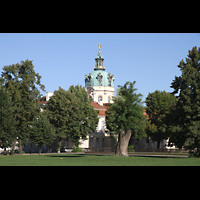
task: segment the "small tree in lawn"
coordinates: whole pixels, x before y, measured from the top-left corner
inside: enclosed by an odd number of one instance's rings
[[[41,149],[42,145],[49,144],[52,142],[55,137],[55,132],[54,128],[50,123],[47,117],[44,112],[40,112],[35,118],[33,122],[32,123],[32,130],[30,136],[31,141],[36,144],[39,145],[39,154],[41,153]]]
[[[128,156],[128,151],[127,151],[130,138],[131,138],[131,134],[134,134],[138,139],[146,136],[145,131],[146,125],[146,121],[145,117],[143,113],[144,109],[141,103],[142,99],[142,95],[136,93],[137,88],[136,90],[134,87],[135,82],[126,82],[124,86],[118,86],[119,88],[118,96],[114,98],[114,102],[106,112],[106,120],[107,128],[111,131],[117,133],[118,133],[118,142],[116,148],[115,154],[118,155]]]

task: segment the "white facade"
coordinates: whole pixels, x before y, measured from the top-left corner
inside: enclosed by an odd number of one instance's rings
[[[50,92],[46,92],[46,101],[49,101],[50,97],[54,95],[54,93]]]
[[[105,132],[106,126],[105,116],[98,116],[99,118],[99,119],[98,125],[96,129],[99,133],[99,131]]]
[[[112,97],[114,96],[114,87],[104,86],[93,86],[91,87],[87,87],[86,90],[87,91],[89,96],[93,99],[94,102],[98,102],[102,101],[104,103],[113,103]]]
[[[98,103],[96,108],[96,106],[94,106],[95,111],[96,110],[98,110],[101,112],[98,114],[99,120],[98,125],[96,129],[96,132],[90,134],[88,139],[86,144],[86,141],[79,140],[82,144],[82,145],[78,146],[81,148],[94,148],[111,147],[112,145],[111,139],[108,137],[106,137],[110,135],[106,133],[106,129],[105,110],[106,112],[105,104],[108,103],[113,103],[112,97],[114,96],[115,90],[114,92],[114,87],[106,86],[91,86],[85,88],[88,94],[88,96],[92,98],[94,103],[95,102]],[[86,146],[83,146],[83,141],[85,145]]]

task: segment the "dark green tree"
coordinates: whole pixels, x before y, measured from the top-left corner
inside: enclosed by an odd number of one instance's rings
[[[16,135],[19,141],[19,150],[22,151],[22,142],[25,142],[27,137],[29,136],[30,128],[30,124],[34,117],[40,110],[37,102],[40,96],[40,90],[45,91],[44,87],[41,83],[41,76],[35,72],[34,67],[32,61],[26,60],[19,63],[3,67],[3,71],[1,77],[3,78],[5,87],[11,97],[14,106],[13,111],[16,118],[16,131],[17,131]]]
[[[75,97],[75,95],[73,95],[60,87],[59,88],[59,89],[54,91],[54,94],[47,103],[45,107],[46,111],[47,109],[48,117],[50,122],[55,128],[55,134],[57,142],[57,152],[60,153],[60,149],[62,141],[67,137],[67,133],[69,128],[68,124],[72,118],[72,112],[77,108],[72,107],[72,102],[74,102],[74,104],[77,104],[77,100]]]
[[[6,148],[11,147],[15,138],[15,127],[16,123],[15,122],[15,118],[13,112],[13,104],[9,95],[4,86],[0,86],[0,147],[4,149],[4,154],[6,154]]]
[[[92,99],[87,97],[89,96],[88,95],[84,87],[78,85],[74,86],[72,84],[69,89],[70,92],[76,95],[80,102],[78,106],[79,108],[79,123],[76,125],[79,125],[79,130],[75,132],[72,131],[70,134],[71,137],[74,142],[76,147],[78,147],[80,138],[84,139],[85,141],[87,138],[87,137],[91,131],[93,132],[95,131],[98,124],[99,119],[97,115],[97,114],[99,111],[94,110],[92,106],[91,105]]]
[[[185,61],[181,60],[178,66],[181,70],[181,74],[179,77],[175,76],[175,78],[172,82],[171,86],[174,90],[172,93],[177,95],[178,100],[176,105],[176,109],[174,111],[171,115],[172,120],[171,121],[171,131],[172,133],[170,138],[172,142],[176,144],[180,148],[184,147],[195,152],[195,154],[200,155],[200,80],[200,49],[195,46],[189,52],[188,56]]]
[[[144,113],[144,108],[141,103],[142,99],[142,95],[141,94],[137,94],[136,91],[137,90],[134,86],[135,82],[127,82],[122,86],[117,86],[119,87],[118,96],[116,97],[112,97],[114,102],[106,112],[106,121],[107,127],[110,132],[114,132],[118,134],[118,142],[116,148],[115,154],[118,155],[128,156],[128,152],[127,152],[129,141],[131,137],[131,134],[135,134],[135,138],[138,139],[146,136],[145,130],[146,126],[146,121]]]
[[[30,137],[31,141],[32,142],[39,146],[39,154],[41,153],[41,149],[42,145],[49,144],[54,140],[55,136],[55,130],[53,126],[54,125],[51,125],[45,113],[46,112],[41,112],[36,115],[33,121],[31,126],[32,126]]]
[[[98,123],[97,113],[90,104],[90,100],[84,91],[82,87],[78,86],[71,86],[68,92],[60,87],[59,90],[55,91],[54,94],[47,103],[46,109],[48,110],[48,116],[51,124],[53,124],[56,129],[56,135],[58,143],[58,152],[60,152],[61,142],[68,136],[70,136],[75,144],[76,147],[78,147],[80,138],[84,139],[88,136],[90,130],[95,130]]]
[[[151,93],[149,93],[147,97],[145,102],[146,104],[146,112],[149,118],[149,121],[147,129],[147,135],[150,136],[153,141],[157,141],[157,149],[161,148],[160,147],[160,141],[169,137],[168,126],[166,119],[166,115],[170,112],[171,108],[175,106],[176,102],[176,97],[172,94],[169,93],[165,91],[160,91],[156,90],[155,92]]]

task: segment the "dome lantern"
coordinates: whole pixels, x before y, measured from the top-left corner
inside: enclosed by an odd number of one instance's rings
[[[103,64],[104,59],[101,55],[101,53],[100,49],[102,46],[99,42],[98,46],[99,52],[98,50],[98,55],[95,59],[96,64],[94,68],[94,71],[88,75],[85,75],[85,87],[102,86],[110,87],[114,87],[114,79],[115,81],[114,75],[112,75],[109,73],[105,71],[105,68]]]
[[[99,42],[98,47],[99,45],[98,49],[99,49],[98,55],[95,59],[96,64],[94,68],[94,70],[105,70],[105,66],[104,68],[103,64],[104,59],[101,55],[101,53],[100,49],[102,46]]]

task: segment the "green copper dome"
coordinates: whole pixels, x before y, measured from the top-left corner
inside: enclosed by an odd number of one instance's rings
[[[105,71],[105,67],[103,65],[104,58],[102,57],[100,51],[98,55],[95,59],[96,64],[93,72],[88,75],[90,76],[85,75],[85,87],[100,86],[107,86],[114,87],[114,75],[112,75],[109,73]]]

